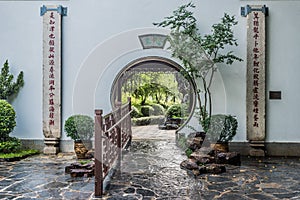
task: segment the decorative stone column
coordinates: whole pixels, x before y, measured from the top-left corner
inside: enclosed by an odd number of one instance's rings
[[[45,138],[44,143],[45,143],[44,152],[46,154],[55,154],[59,152],[59,145],[61,134],[61,24],[62,16],[65,16],[67,12],[67,9],[61,6],[51,5],[46,6],[42,6],[40,13],[43,18],[43,133]]]
[[[247,5],[246,7],[242,7],[241,14],[247,18],[247,98],[247,139],[249,140],[251,149],[249,153],[252,156],[265,156],[265,140],[266,136],[265,123],[266,112],[265,108],[266,102],[266,93],[265,95],[266,80],[265,75],[266,63],[265,59],[266,55],[266,27],[265,18],[268,14],[268,8],[264,5],[250,5],[252,6]]]

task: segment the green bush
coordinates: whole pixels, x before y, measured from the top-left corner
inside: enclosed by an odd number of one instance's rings
[[[163,106],[159,104],[152,104],[151,106],[154,110],[152,111],[154,112],[149,114],[156,116],[160,115],[164,115],[165,114],[165,110]]]
[[[8,137],[10,138],[6,141],[2,142],[0,142],[0,153],[13,153],[18,152],[21,148],[21,142],[18,138],[12,137]]]
[[[182,108],[181,105],[177,104],[171,106],[167,109],[166,114],[167,118],[179,118],[183,116]]]
[[[9,135],[13,130],[16,125],[16,120],[15,122],[16,114],[13,107],[8,102],[4,100],[0,100],[0,140],[1,142],[5,142],[9,140]]]
[[[154,110],[151,106],[147,105],[141,107],[141,112],[143,116],[143,117],[147,117],[151,115],[152,112],[153,114]]]
[[[64,129],[67,134],[67,136],[72,138],[74,141],[79,140],[90,140],[93,135],[94,129],[94,121],[92,117],[85,115],[72,115],[74,116],[70,116],[65,122]]]
[[[133,118],[132,121],[133,125],[139,126],[148,125],[156,124],[160,124],[164,122],[165,118],[162,114],[161,116],[153,116],[147,117]]]
[[[137,118],[142,116],[142,115],[138,109],[137,107],[133,106],[130,108],[132,109],[131,116],[133,118]]]

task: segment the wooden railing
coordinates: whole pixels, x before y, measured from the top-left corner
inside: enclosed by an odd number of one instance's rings
[[[115,110],[104,116],[101,115],[103,114],[102,110],[95,110],[95,174],[95,197],[101,197],[104,189],[103,182],[105,178],[114,165],[116,165],[117,170],[121,171],[121,163],[122,149],[126,147],[131,141],[132,134],[131,129],[131,119],[130,115],[131,111],[131,101],[128,97],[128,102],[124,105],[118,102],[116,110]]]

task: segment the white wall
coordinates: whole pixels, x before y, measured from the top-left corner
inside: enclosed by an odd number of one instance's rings
[[[74,103],[79,97],[74,100],[78,84],[86,84],[89,80],[78,80],[83,66],[88,62],[88,58],[97,47],[115,36],[132,30],[149,28],[153,28],[152,22],[159,22],[179,6],[190,1],[174,0],[129,0],[125,1],[107,0],[88,0],[84,1],[76,0],[69,1],[0,1],[0,63],[4,63],[5,59],[9,59],[12,73],[17,74],[20,70],[24,70],[25,80],[25,85],[13,103],[17,113],[17,126],[13,133],[16,137],[38,139],[43,139],[42,128],[42,18],[39,14],[41,5],[58,4],[68,7],[68,16],[63,17],[63,121],[70,115],[74,113]],[[300,142],[300,122],[300,110],[298,103],[300,99],[299,86],[300,63],[298,59],[300,50],[300,39],[298,35],[300,28],[297,23],[300,18],[300,1],[249,1],[229,0],[225,1],[215,0],[197,0],[194,4],[198,7],[194,14],[198,20],[200,32],[207,33],[212,24],[218,22],[225,12],[235,16],[239,22],[235,30],[239,45],[234,49],[239,56],[246,60],[246,18],[240,15],[240,7],[249,4],[266,4],[269,8],[269,15],[267,19],[268,28],[267,55],[267,90],[282,90],[282,100],[267,100],[267,140],[282,142]],[[235,141],[246,141],[246,61],[229,66],[219,66],[226,92],[226,113],[238,116],[239,128]],[[104,49],[105,53],[123,50],[123,41],[108,49]],[[101,88],[100,79],[96,88]]]

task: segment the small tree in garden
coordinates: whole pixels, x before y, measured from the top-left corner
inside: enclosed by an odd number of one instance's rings
[[[4,100],[0,100],[0,142],[4,142],[9,140],[9,135],[13,130],[16,125],[16,120],[15,122],[16,114],[13,107],[7,102]]]
[[[9,71],[9,67],[8,60],[6,60],[1,70],[0,79],[0,99],[7,99],[13,95],[17,94],[19,91],[22,86],[23,88],[24,83],[23,76],[23,71],[20,72],[17,77],[17,79],[14,83],[14,77]]]
[[[242,61],[242,59],[234,55],[232,51],[226,51],[225,48],[229,46],[236,46],[238,45],[234,36],[232,28],[237,24],[234,16],[231,16],[225,13],[220,22],[212,26],[211,34],[201,35],[197,27],[196,20],[191,9],[196,7],[191,3],[179,7],[177,10],[173,11],[173,15],[165,18],[162,22],[153,24],[159,27],[169,27],[171,30],[168,40],[170,44],[170,49],[172,52],[172,56],[181,60],[185,69],[182,73],[187,79],[191,79],[197,81],[201,79],[201,84],[196,82],[195,85],[200,117],[200,122],[204,129],[210,125],[204,124],[208,122],[212,111],[212,104],[211,87],[214,75],[217,68],[217,63],[231,64],[235,61]]]

